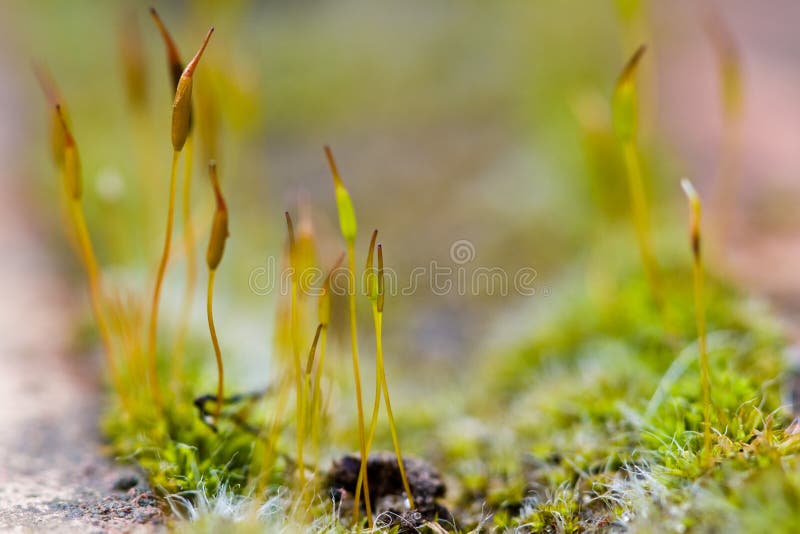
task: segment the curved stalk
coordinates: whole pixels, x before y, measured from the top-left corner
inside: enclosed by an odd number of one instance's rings
[[[320,429],[322,425],[321,384],[320,384],[322,368],[324,361],[326,349],[327,333],[327,327],[323,326],[320,334],[319,349],[319,356],[316,369],[314,372],[314,382],[312,391],[311,408],[312,419],[311,420],[311,439],[314,452],[314,457],[315,473],[319,462]]]
[[[79,248],[86,270],[89,286],[90,302],[104,349],[105,357],[111,378],[123,402],[127,398],[123,390],[120,376],[115,362],[112,337],[103,309],[101,284],[99,270],[82,208],[79,199],[68,199],[69,209],[75,230]]]
[[[182,193],[182,207],[183,245],[186,258],[186,284],[182,307],[176,334],[176,339],[173,351],[172,374],[173,381],[177,382],[181,375],[184,357],[184,347],[191,315],[194,298],[194,292],[196,284],[197,272],[195,261],[195,242],[194,229],[191,214],[191,194],[192,180],[193,148],[192,136],[190,132],[185,147],[186,151],[185,168]]]
[[[304,379],[301,366],[300,357],[298,294],[298,288],[296,268],[297,262],[297,254],[293,223],[289,213],[285,211],[289,243],[289,262],[292,270],[291,281],[291,302],[290,319],[291,341],[295,379],[296,415],[296,437],[298,478],[301,489],[305,486],[305,477],[303,456],[305,427],[304,416],[305,410]]]
[[[654,299],[660,308],[663,303],[663,294],[661,286],[659,269],[651,246],[649,213],[638,151],[633,141],[623,142],[623,151],[626,173],[631,201],[631,210],[641,258]]]
[[[691,182],[687,179],[683,179],[681,185],[688,199],[690,207],[690,240],[693,262],[693,284],[695,307],[696,325],[697,329],[703,403],[704,420],[703,424],[704,446],[704,462],[709,468],[712,462],[711,451],[712,444],[711,427],[711,384],[710,369],[707,348],[704,285],[704,272],[702,263],[700,222],[702,209],[700,199]]]
[[[217,397],[217,404],[214,416],[216,422],[219,420],[223,400],[224,386],[224,370],[222,360],[221,351],[216,332],[213,316],[213,295],[216,269],[209,269],[207,296],[207,312],[208,324],[212,342],[214,348],[218,374]]]
[[[174,210],[176,191],[176,179],[177,169],[180,152],[176,149],[173,154],[170,176],[170,187],[165,240],[162,254],[157,273],[152,301],[148,335],[148,345],[149,381],[155,403],[159,408],[163,404],[158,375],[156,351],[156,343],[160,294],[169,257],[174,220]]]
[[[358,417],[358,423],[360,446],[361,464],[358,478],[363,480],[364,501],[369,525],[372,529],[372,516],[367,473],[367,452],[364,422],[364,415],[360,376],[359,360],[357,340],[357,326],[355,292],[355,254],[353,241],[349,241],[347,245],[349,289],[348,293],[349,303],[351,349]],[[358,522],[360,494],[357,490],[354,499],[354,522]]]

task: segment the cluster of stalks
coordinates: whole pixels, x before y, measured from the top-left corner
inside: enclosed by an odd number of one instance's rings
[[[385,405],[394,448],[409,506],[413,508],[414,500],[405,470],[391,404],[384,362],[382,331],[385,296],[382,244],[376,243],[377,230],[373,233],[368,252],[365,272],[368,299],[372,308],[376,355],[375,400],[368,428],[365,423],[361,381],[356,312],[357,280],[365,280],[356,273],[356,216],[350,196],[341,179],[330,148],[324,147],[332,175],[341,231],[347,250],[329,271],[318,290],[316,326],[304,366],[301,357],[309,316],[307,293],[309,288],[303,281],[304,273],[316,265],[313,237],[307,208],[301,215],[301,232],[296,236],[294,223],[289,213],[285,214],[288,236],[288,263],[292,273],[288,317],[278,330],[288,332],[291,362],[284,375],[271,424],[258,434],[265,447],[261,483],[268,479],[269,471],[275,464],[276,445],[281,431],[285,402],[291,388],[295,393],[296,479],[301,501],[305,500],[307,491],[306,442],[310,435],[313,460],[313,474],[317,474],[327,409],[322,386],[328,330],[331,318],[331,278],[347,257],[346,267],[351,349],[361,463],[354,503],[354,523],[359,524],[362,497],[368,524],[372,527],[373,515],[366,467],[377,426],[381,402]],[[53,113],[52,141],[54,156],[62,176],[66,202],[76,245],[88,277],[92,308],[108,362],[108,370],[121,399],[125,399],[123,376],[117,365],[116,344],[107,316],[113,312],[118,322],[122,348],[137,346],[136,352],[145,354],[146,365],[141,378],[148,385],[154,413],[167,417],[158,353],[159,308],[164,280],[171,253],[175,221],[179,160],[185,149],[186,161],[183,185],[183,241],[187,265],[185,294],[174,347],[170,354],[173,378],[181,376],[181,362],[196,275],[193,264],[194,244],[191,210],[191,153],[193,76],[214,30],[209,30],[195,56],[184,68],[174,41],[157,12],[151,8],[151,14],[164,40],[174,96],[171,135],[173,152],[169,175],[166,227],[162,251],[156,271],[145,344],[135,342],[138,321],[125,317],[123,300],[106,297],[103,291],[98,265],[81,206],[82,193],[80,164],[76,142],[69,127],[62,101],[54,85],[41,69],[39,75]],[[209,424],[216,430],[221,419],[223,405],[226,401],[224,365],[213,313],[214,283],[228,235],[228,209],[220,186],[216,164],[212,161],[209,166],[211,186],[216,203],[206,258],[208,277],[206,308],[209,331],[217,368],[217,394],[202,397],[203,406],[209,399],[215,403]],[[138,76],[128,75],[129,80],[140,81]],[[128,380],[132,392],[137,387]]]
[[[180,154],[186,143],[190,132],[192,113],[192,90],[194,73],[213,32],[212,27],[208,32],[199,50],[183,71],[178,80],[173,104],[171,136],[173,151],[169,180],[168,210],[163,250],[159,264],[155,282],[151,306],[147,349],[149,369],[149,379],[154,401],[159,408],[162,404],[162,398],[156,350],[159,305],[162,286],[170,253],[172,235],[173,231],[177,181],[177,172]]]
[[[300,232],[296,233],[291,214],[285,213],[288,237],[288,264],[292,273],[288,314],[280,315],[278,332],[288,332],[288,341],[277,348],[290,350],[290,364],[285,367],[271,424],[254,431],[265,447],[259,484],[262,489],[276,460],[277,443],[283,430],[283,414],[288,393],[294,388],[296,453],[293,462],[300,502],[306,502],[309,486],[305,449],[310,446],[313,459],[312,480],[318,472],[329,396],[325,397],[322,385],[331,312],[332,277],[342,268],[347,277],[350,340],[358,426],[358,442],[361,461],[354,503],[354,524],[359,524],[362,497],[369,527],[374,523],[366,467],[377,426],[382,400],[385,407],[398,464],[410,508],[415,504],[405,470],[390,400],[384,361],[382,333],[385,296],[383,247],[372,234],[363,277],[356,274],[356,250],[357,222],[351,198],[342,181],[330,148],[324,147],[332,175],[341,231],[347,249],[330,269],[317,290],[315,327],[311,337],[307,328],[311,316],[305,272],[316,267],[314,239],[307,204],[302,206]],[[128,391],[138,394],[146,383],[151,404],[162,417],[168,417],[173,397],[164,396],[158,345],[159,309],[166,270],[171,256],[177,198],[179,159],[186,153],[183,186],[183,240],[187,264],[185,293],[175,343],[171,352],[172,378],[181,377],[181,362],[196,275],[193,259],[195,242],[191,209],[191,145],[193,116],[192,103],[193,77],[214,30],[210,29],[192,60],[183,67],[176,45],[157,11],[149,10],[164,41],[174,96],[172,110],[171,142],[173,151],[169,175],[166,223],[163,246],[156,271],[144,343],[137,342],[139,321],[124,298],[107,296],[102,286],[101,275],[81,205],[82,191],[80,162],[77,148],[60,95],[43,69],[36,69],[52,110],[52,151],[61,174],[71,233],[87,273],[93,311],[108,364],[108,372],[122,400]],[[210,182],[216,206],[212,222],[206,258],[208,273],[206,313],[217,370],[216,394],[199,397],[195,403],[210,419],[205,420],[215,431],[223,418],[223,404],[236,401],[241,395],[226,398],[223,358],[213,314],[214,284],[228,235],[228,209],[222,192],[215,161],[209,163]],[[357,280],[366,280],[367,296],[372,308],[376,353],[375,400],[369,426],[365,424],[358,345],[357,304]],[[143,92],[140,60],[126,69],[133,101],[140,103]],[[118,368],[117,361],[131,359],[127,375]],[[300,357],[307,339],[311,341],[304,363]],[[133,360],[141,358],[138,384]],[[109,324],[109,315],[119,324],[116,332]],[[205,403],[214,402],[213,411],[205,412]]]
[[[138,336],[139,318],[134,306],[102,285],[100,270],[81,204],[83,193],[80,158],[63,100],[53,81],[42,67],[37,66],[36,72],[49,104],[51,113],[51,142],[54,159],[62,177],[65,211],[70,230],[69,235],[78,252],[87,275],[91,305],[107,362],[109,376],[126,410],[131,411],[130,396],[139,395],[137,377],[148,383],[152,404],[160,410],[164,404],[157,354],[157,333],[159,302],[165,273],[169,260],[174,220],[178,159],[185,145],[190,145],[193,76],[214,29],[209,30],[198,51],[184,69],[181,64],[175,44],[155,10],[151,9],[151,13],[165,41],[174,92],[172,119],[172,134],[173,158],[170,172],[167,223],[163,250],[157,270],[150,310],[146,349],[142,351]],[[184,180],[184,240],[187,263],[186,307],[178,331],[185,330],[194,290],[194,237],[191,220],[191,153],[187,157]],[[126,57],[133,56],[138,61],[126,61],[126,77],[132,102],[141,107],[144,93],[140,52],[131,52],[130,38],[122,42]],[[224,236],[218,232],[220,211],[227,217],[215,173],[212,167],[213,182],[218,204],[211,244],[216,252],[213,266],[211,247],[209,251],[209,267],[211,271],[209,290],[213,290],[213,273],[221,257]],[[223,372],[211,314],[211,294],[209,294],[209,324],[220,370],[220,394]],[[146,358],[146,367],[139,361],[143,351]],[[173,355],[183,353],[179,343]]]

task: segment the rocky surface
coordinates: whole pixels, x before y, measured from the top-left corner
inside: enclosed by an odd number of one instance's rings
[[[72,321],[88,308],[81,284],[70,289],[43,241],[43,234],[31,223],[33,210],[26,201],[24,173],[17,166],[19,136],[8,129],[17,123],[14,104],[17,100],[11,85],[3,83],[0,87],[0,196],[0,343],[0,531],[33,532],[153,532],[161,529],[162,515],[155,501],[143,485],[141,476],[130,468],[119,466],[104,456],[97,426],[101,399],[98,379],[99,361],[69,350],[76,326]],[[7,60],[0,52],[0,79],[9,78]]]

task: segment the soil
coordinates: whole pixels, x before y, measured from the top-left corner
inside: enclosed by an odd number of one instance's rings
[[[414,531],[430,520],[452,523],[452,517],[448,510],[436,501],[446,494],[446,487],[440,473],[425,461],[411,457],[404,457],[403,462],[411,491],[414,497],[415,509],[410,510],[406,499],[396,455],[390,452],[377,452],[369,455],[367,463],[367,475],[373,512],[378,519],[377,523],[383,526],[396,525],[400,527],[400,531]],[[328,475],[328,485],[333,493],[342,500],[343,514],[347,509],[352,510],[353,502],[361,461],[359,456],[347,455],[335,461]]]

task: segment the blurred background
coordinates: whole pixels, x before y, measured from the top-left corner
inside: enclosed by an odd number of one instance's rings
[[[358,260],[364,259],[371,228],[379,228],[387,262],[403,284],[419,266],[499,268],[510,274],[527,267],[536,271],[533,295],[451,291],[442,296],[425,280],[413,293],[388,299],[385,328],[388,372],[409,387],[434,389],[443,379],[456,384],[478,357],[535,331],[537,310],[556,307],[596,286],[591,266],[600,260],[613,273],[636,267],[638,255],[627,220],[627,191],[609,120],[609,100],[621,66],[641,42],[649,46],[640,71],[642,118],[641,141],[658,250],[663,262],[687,262],[685,208],[677,182],[687,175],[697,184],[713,225],[720,174],[724,171],[739,183],[723,231],[710,230],[713,271],[776,299],[790,313],[800,297],[798,192],[800,95],[797,64],[799,4],[785,0],[708,2],[627,0],[542,2],[335,2],[241,1],[154,2],[186,61],[193,55],[210,25],[216,29],[195,81],[195,104],[207,112],[195,144],[193,206],[197,222],[199,283],[192,329],[201,358],[211,357],[205,331],[203,258],[214,203],[204,166],[215,157],[231,211],[231,238],[218,276],[217,321],[231,374],[242,388],[263,384],[269,372],[277,294],[253,291],[253,273],[281,255],[285,237],[283,211],[309,205],[322,266],[331,266],[343,249],[323,146],[330,143],[356,207],[360,228]],[[67,104],[84,165],[84,205],[108,285],[142,298],[149,295],[162,242],[168,187],[172,90],[160,35],[141,2],[11,1],[4,2],[0,19],[0,241],[3,245],[3,337],[10,339],[31,328],[36,339],[51,336],[38,315],[66,328],[88,312],[81,271],[65,237],[57,197],[60,185],[49,153],[47,104],[33,73],[32,62],[46,66]],[[743,79],[740,135],[727,172],[723,163],[726,125],[721,93],[725,51],[734,45]],[[185,268],[179,256],[168,271],[161,316],[168,326],[179,314]],[[452,244],[466,241],[472,249],[467,262],[452,258]],[[363,346],[371,347],[367,305],[363,305]],[[29,295],[41,292],[46,280],[56,288],[32,304]],[[333,328],[342,349],[348,348],[345,328]],[[142,71],[128,71],[139,53]]]

